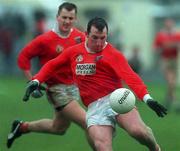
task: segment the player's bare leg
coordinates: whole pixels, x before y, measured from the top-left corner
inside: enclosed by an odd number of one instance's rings
[[[85,110],[81,107],[77,101],[71,101],[67,106],[63,108],[62,112],[62,116],[66,118],[80,126],[81,128],[85,129],[87,128],[86,124],[85,120],[86,122],[86,114]]]
[[[70,121],[64,117],[63,116],[61,112],[61,111],[55,113],[55,117],[52,121],[52,119],[43,119],[35,121],[29,122],[24,122],[20,120],[15,120],[13,121],[11,131],[8,136],[7,143],[7,147],[10,148],[15,140],[21,136],[23,134],[25,134],[29,132],[49,133],[53,134],[62,135],[64,134],[70,125]]]
[[[121,127],[128,132],[128,134],[135,138],[138,141],[142,144],[148,147],[150,151],[158,151],[159,149],[159,145],[158,145],[151,129],[147,126],[145,124],[142,120],[136,108],[133,109],[133,110],[125,114],[118,115],[116,118],[119,125]]]
[[[31,132],[48,133],[52,134],[63,135],[69,127],[70,125],[70,121],[63,116],[62,115],[61,111],[55,113],[55,117],[52,121],[52,119],[43,119],[35,121],[30,122],[26,122],[24,123],[28,125],[27,130],[27,131]]]
[[[156,149],[155,151],[161,151],[161,149],[157,144]],[[151,151],[151,150],[150,149],[150,151]]]
[[[176,81],[176,71],[172,69],[169,69],[167,68],[164,73],[165,73],[165,77],[167,84],[167,92],[165,100],[166,102],[165,101],[165,106],[169,109],[171,108],[173,104],[176,100],[175,100],[176,98],[175,97]]]
[[[95,151],[112,151],[112,138],[113,128],[111,126],[107,126],[93,125],[94,126],[90,126],[88,129],[88,133],[91,139],[91,141],[92,139],[95,147]]]
[[[57,111],[55,112],[55,116],[53,120],[51,119],[43,119],[35,121],[27,122],[22,122],[18,125],[17,130],[18,137],[15,136],[15,135],[9,140],[8,138],[7,144],[8,148],[10,148],[15,139],[19,137],[19,134],[25,134],[29,132],[49,133],[52,134],[61,135],[65,134],[66,130],[68,129],[70,125],[70,121],[72,121],[74,122],[87,132],[86,121],[85,123],[86,114],[85,110],[80,106],[78,102],[74,101],[71,101],[69,104],[64,107],[61,111]],[[93,149],[94,147],[92,142],[90,139],[86,133],[86,136],[89,144]],[[16,129],[16,126],[15,128],[12,129]]]
[[[71,106],[72,111],[74,107],[79,109],[75,109],[78,111],[79,110],[81,114],[79,114],[73,113],[73,116],[75,116],[77,116],[77,119],[75,121],[75,117],[74,118],[75,123],[76,121],[77,120],[78,126],[79,124],[82,128],[86,128],[85,119],[85,111],[79,106],[77,102],[73,101],[72,101],[60,111],[56,111],[55,114],[54,119],[44,119],[28,122],[24,122],[19,120],[15,120],[12,124],[11,132],[8,137],[7,143],[7,147],[10,148],[16,138],[17,138],[23,134],[25,134],[29,132],[49,133],[52,134],[63,135],[69,127],[70,125],[70,119],[68,119],[70,113],[65,116],[66,112],[70,109],[68,106]]]
[[[86,136],[87,139],[89,144],[94,151],[95,151],[94,144],[93,146],[93,141],[91,139],[88,135],[87,132],[86,117],[86,113],[84,109],[75,101],[71,101],[62,111],[63,116],[64,116],[71,121],[72,121],[78,125],[83,129],[85,130]]]

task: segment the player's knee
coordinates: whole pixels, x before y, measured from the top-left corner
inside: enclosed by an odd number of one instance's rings
[[[94,145],[96,150],[105,150],[110,147],[108,146],[110,145],[105,144],[101,142],[96,142],[95,145]]]
[[[81,122],[77,124],[83,129],[86,130],[87,129],[87,125],[85,121],[79,121]]]
[[[94,143],[94,148],[95,146],[96,150],[111,150],[112,146],[112,145],[109,141],[103,140],[96,140]]]
[[[55,134],[61,135],[65,135],[66,132],[68,128],[54,128],[53,130]]]
[[[63,125],[53,125],[53,128],[52,128],[54,132],[55,133],[60,135],[64,135],[70,126],[70,124],[67,124]]]
[[[151,128],[150,128],[146,126],[146,127],[143,128],[139,133],[139,137],[144,138],[142,139],[146,139],[150,137],[151,137],[152,133],[152,132]]]
[[[146,134],[147,132],[147,136],[153,135],[152,129],[150,127],[146,127],[147,131]]]
[[[134,126],[129,130],[129,134],[134,137],[139,138],[144,138],[148,136],[152,133],[152,131],[149,127],[145,126]]]

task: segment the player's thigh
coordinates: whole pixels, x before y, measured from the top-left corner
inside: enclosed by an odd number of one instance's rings
[[[102,143],[104,143],[104,146],[106,143],[109,147],[110,146],[112,145],[112,141],[114,128],[112,126],[106,125],[93,125],[88,128],[88,133],[90,137],[93,141],[95,144],[99,142]]]
[[[72,101],[67,105],[63,108],[62,113],[64,116],[65,117],[70,120],[74,122],[83,128],[86,129],[86,114],[85,110],[81,107],[77,101],[74,100]]]
[[[146,126],[142,119],[141,118],[139,113],[137,109],[138,108],[135,108],[129,112],[125,114],[120,114],[117,116],[116,117],[116,118],[118,125],[124,129],[129,132],[140,129],[142,130],[142,129],[146,128]]]

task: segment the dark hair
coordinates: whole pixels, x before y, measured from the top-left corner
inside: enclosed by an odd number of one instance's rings
[[[60,6],[59,6],[57,15],[59,15],[61,12],[63,8],[64,8],[69,11],[75,10],[76,15],[77,13],[77,6],[75,4],[67,2],[62,3]]]
[[[96,27],[98,30],[102,32],[105,26],[108,32],[108,25],[106,21],[102,18],[98,17],[96,17],[92,19],[88,22],[87,29],[87,34],[89,34],[92,26]]]

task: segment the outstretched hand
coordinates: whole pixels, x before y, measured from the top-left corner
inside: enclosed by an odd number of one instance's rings
[[[40,84],[37,89],[34,90],[31,94],[32,97],[35,98],[39,98],[43,96],[45,94],[41,91],[45,91],[46,89],[46,87]]]
[[[167,110],[164,106],[160,104],[156,101],[152,99],[148,99],[146,103],[147,103],[147,104],[152,110],[156,112],[156,113],[159,117],[163,117],[167,114]]]
[[[29,82],[27,86],[25,94],[23,98],[23,101],[28,101],[30,96],[34,90],[38,89],[39,85],[39,82],[37,80],[33,80]]]

